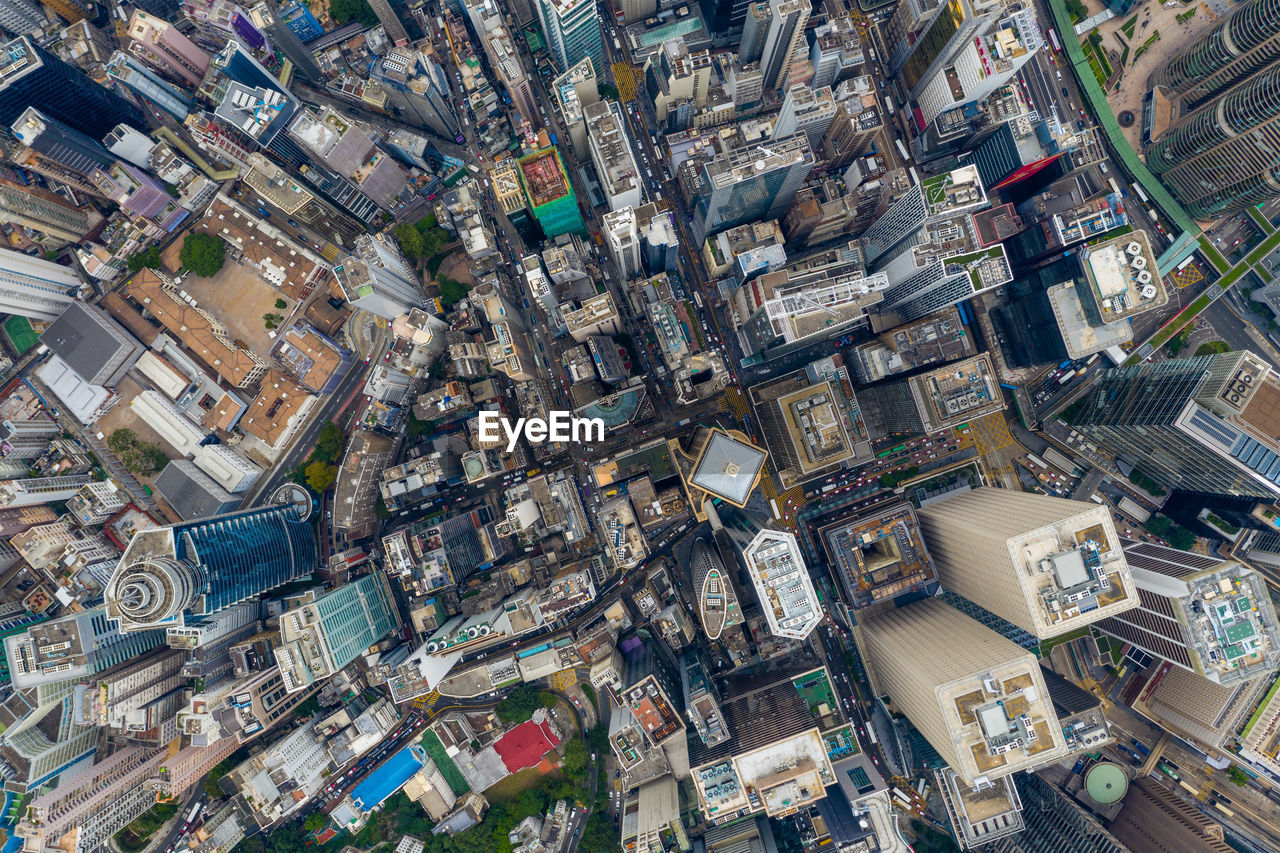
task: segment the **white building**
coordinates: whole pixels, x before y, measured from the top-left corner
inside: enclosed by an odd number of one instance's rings
[[[140,419],[154,429],[160,437],[182,456],[188,457],[195,453],[201,442],[209,434],[206,430],[192,421],[157,391],[148,389],[138,394],[130,404]]]
[[[743,555],[770,629],[775,635],[797,640],[804,640],[816,627],[822,616],[821,609],[797,540],[793,534],[779,530],[761,529],[743,551]]]
[[[642,202],[642,184],[637,163],[628,138],[629,127],[617,102],[603,100],[586,106],[583,111],[586,122],[590,151],[602,189],[611,211],[617,211],[624,207],[638,207]]]
[[[20,315],[35,321],[52,322],[74,301],[74,295],[82,287],[82,282],[71,268],[6,249],[0,249],[0,313]]]
[[[231,494],[246,491],[263,471],[235,449],[220,444],[201,446],[196,449],[194,460],[196,466]]]

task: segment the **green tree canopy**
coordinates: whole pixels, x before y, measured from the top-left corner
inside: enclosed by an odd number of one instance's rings
[[[581,739],[575,738],[566,742],[563,764],[564,772],[572,777],[580,775],[586,769],[589,758],[589,753],[586,745]]]
[[[392,233],[405,257],[411,261],[416,261],[423,255],[424,236],[414,226],[408,223],[399,223],[392,229]]]
[[[496,707],[496,712],[500,720],[508,724],[522,723],[532,718],[534,711],[541,707],[538,690],[528,685],[522,684],[511,689],[506,696]]]
[[[340,458],[345,441],[345,437],[340,427],[332,421],[326,421],[318,432],[316,443],[312,458],[327,462],[337,462]]]
[[[220,238],[197,232],[189,232],[185,237],[179,256],[182,265],[200,277],[213,277],[221,268],[225,259],[225,245]]]
[[[373,27],[379,24],[378,18],[366,0],[331,0],[329,8],[330,17],[338,24],[345,24],[354,19],[368,27]]]
[[[158,445],[141,441],[134,431],[124,428],[113,431],[107,438],[108,447],[128,470],[139,476],[152,476],[158,473],[170,460],[163,448]]]
[[[1181,550],[1188,550],[1194,546],[1197,539],[1196,535],[1191,531],[1184,527],[1175,525],[1168,533],[1166,537],[1171,547]]]
[[[160,250],[157,245],[154,245],[145,250],[134,254],[127,259],[127,267],[129,272],[133,273],[145,268],[157,269],[161,267]]]
[[[317,460],[311,462],[306,466],[305,473],[307,485],[318,494],[322,494],[332,487],[336,481],[338,470],[337,465]]]
[[[1231,765],[1225,772],[1228,778],[1234,785],[1243,787],[1249,783],[1249,775],[1241,768],[1237,765]]]
[[[1166,517],[1157,515],[1152,517],[1146,522],[1146,526],[1149,532],[1158,537],[1165,538],[1169,532],[1173,525],[1171,520]]]

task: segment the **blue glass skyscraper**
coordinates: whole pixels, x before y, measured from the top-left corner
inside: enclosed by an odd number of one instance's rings
[[[186,616],[206,616],[310,574],[319,567],[319,552],[311,517],[315,505],[307,492],[299,487],[285,486],[270,505],[136,533],[107,586],[105,597],[109,617],[118,621],[120,631],[144,630],[159,626],[182,625]]]

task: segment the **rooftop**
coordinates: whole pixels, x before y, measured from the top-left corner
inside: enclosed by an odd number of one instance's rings
[[[974,340],[962,322],[957,307],[951,306],[907,325],[898,327],[881,335],[875,340],[858,346],[854,351],[853,365],[859,381],[865,385],[895,374],[908,372],[939,362],[950,362],[975,354]]]
[[[719,429],[711,430],[697,457],[691,474],[688,478],[688,484],[720,498],[742,507],[758,482],[763,471],[766,453],[748,441],[743,433],[733,434]]]
[[[903,502],[863,515],[837,521],[822,528],[820,532],[829,558],[838,570],[838,577],[855,608],[865,607],[919,589],[938,578],[921,533],[918,520],[912,505]]]
[[[1144,231],[1137,230],[1081,250],[1081,257],[1094,299],[1105,323],[1110,323],[1163,306],[1168,300],[1153,250]]]
[[[926,179],[921,183],[929,216],[952,214],[985,206],[988,199],[976,166],[972,164]]]
[[[290,430],[292,420],[313,396],[277,369],[270,369],[262,378],[261,389],[240,421],[240,427],[248,434],[258,438],[268,445],[275,446]]]
[[[755,587],[771,631],[778,636],[802,640],[812,632],[822,617],[820,606],[796,538],[793,534],[778,530],[760,530],[743,551],[749,574]]]
[[[620,698],[626,708],[631,712],[649,740],[656,746],[683,731],[684,726],[679,713],[673,708],[653,675],[648,675],[622,692]]]
[[[942,367],[910,379],[912,391],[930,432],[958,424],[989,413],[1003,410],[1004,404],[997,377],[989,355],[984,352],[970,359]]]
[[[555,149],[547,149],[519,159],[518,164],[528,196],[533,207],[537,208],[555,201],[569,194],[570,189],[568,179],[558,153]]]

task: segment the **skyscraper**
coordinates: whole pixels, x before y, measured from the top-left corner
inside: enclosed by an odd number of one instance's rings
[[[60,121],[94,139],[101,139],[122,121],[140,130],[147,126],[141,110],[112,90],[95,82],[80,70],[60,60],[24,36],[0,45],[0,124],[9,127],[28,106],[37,105],[45,115]]]
[[[341,260],[334,270],[348,302],[390,321],[422,305],[426,299],[416,276],[395,244],[388,238],[378,235],[361,235],[356,242],[354,253]]]
[[[105,65],[105,69],[108,75],[131,89],[139,95],[148,99],[179,121],[185,120],[190,111],[193,102],[189,96],[181,92],[133,57],[117,50]]]
[[[700,244],[710,235],[744,223],[781,217],[816,163],[806,136],[794,136],[739,148],[720,154],[703,167],[702,186],[694,202],[694,238]]]
[[[765,90],[779,91],[787,82],[793,62],[801,45],[805,44],[805,28],[813,7],[807,0],[769,0],[770,22],[760,58],[760,65],[763,75],[763,86]]]
[[[310,520],[315,505],[306,490],[287,485],[277,492],[273,504],[196,521],[136,532],[104,593],[109,616],[118,622],[121,631],[147,630],[155,627],[184,624],[186,614],[209,615],[315,571],[320,566],[315,532]]]
[[[281,644],[274,651],[287,692],[301,690],[318,680],[330,677],[341,670],[398,626],[397,612],[384,572],[374,572],[342,586],[282,615],[280,619]]]
[[[888,695],[967,786],[980,786],[1002,777],[1059,761],[1068,753],[1036,656],[935,598],[927,598],[904,607],[860,617],[856,632],[873,688],[881,695]]]
[[[84,285],[70,268],[48,261],[6,249],[0,249],[0,312],[18,315],[45,322],[54,321],[74,300],[74,294]]]
[[[80,242],[90,230],[90,208],[75,206],[56,193],[34,186],[23,185],[0,177],[0,220],[19,225],[45,236],[56,246],[64,242]]]
[[[603,44],[603,33],[598,14],[598,5],[592,0],[536,0],[536,6],[549,47],[558,69],[562,73],[573,67],[585,56],[591,58],[594,69],[604,69],[609,67]]]
[[[1103,450],[1161,482],[1189,492],[1275,499],[1280,493],[1280,441],[1272,421],[1280,399],[1280,378],[1259,357],[1245,351],[1113,368],[1103,372],[1098,383],[1084,395],[1084,405],[1072,421],[1072,427]]]
[[[1280,47],[1280,3],[1275,0],[1251,0],[1242,4],[1178,54],[1160,65],[1152,74],[1148,82],[1149,89],[1162,89],[1164,97],[1181,99],[1184,109],[1195,110],[1214,99],[1218,95],[1275,61]]]
[[[200,84],[209,66],[209,56],[170,23],[136,9],[129,21],[128,34],[130,40],[129,51],[135,56],[173,79],[193,88]]]
[[[32,0],[6,0],[0,7],[0,27],[18,35],[24,35],[40,28],[45,24],[46,20],[37,3]]]
[[[18,158],[22,164],[56,180],[62,180],[100,197],[106,197],[106,191],[98,187],[93,179],[95,175],[110,170],[117,160],[99,140],[77,130],[63,122],[49,116],[32,106],[21,112],[11,126],[12,134],[33,154],[30,159]]]
[[[396,14],[389,0],[369,0],[370,5],[386,33],[395,45],[400,46],[406,45],[409,40],[405,27]]]
[[[1218,684],[1231,685],[1272,674],[1280,664],[1280,626],[1263,577],[1250,568],[1234,562],[1145,542],[1127,541],[1124,548],[1140,598],[1141,606],[1098,622],[1097,628],[1154,656]]]
[[[1137,607],[1137,591],[1109,512],[1097,504],[990,487],[984,487],[929,503],[917,511],[921,528],[942,585],[1042,639],[1052,638]]]
[[[1275,63],[1225,91],[1195,111],[1175,121],[1147,150],[1146,164],[1194,218],[1205,220],[1229,215],[1280,196],[1280,165],[1274,153],[1280,142],[1280,101],[1273,96],[1280,87],[1280,63]]]

